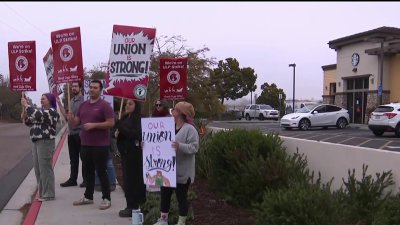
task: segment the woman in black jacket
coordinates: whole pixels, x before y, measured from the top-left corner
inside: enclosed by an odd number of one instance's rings
[[[132,100],[128,100],[125,107],[125,113],[122,117],[116,124],[115,136],[117,139],[117,146],[121,155],[124,185],[123,186],[127,205],[125,209],[119,211],[119,217],[131,217],[133,209],[137,210],[146,200],[146,187],[143,180],[143,167],[142,152],[140,144],[142,139],[141,120],[141,114],[140,103]]]

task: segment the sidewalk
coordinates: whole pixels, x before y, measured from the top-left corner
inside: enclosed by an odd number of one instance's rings
[[[78,186],[61,188],[59,184],[65,181],[69,177],[70,165],[67,140],[64,127],[59,133],[55,142],[60,144],[54,155],[54,159],[58,156],[54,167],[55,179],[55,186],[56,198],[54,201],[40,202],[35,200],[37,186],[33,169],[30,172],[6,206],[0,214],[0,224],[9,225],[51,225],[55,224],[62,225],[109,225],[113,224],[128,225],[132,224],[131,218],[122,218],[118,216],[118,212],[126,206],[124,195],[122,188],[118,185],[115,191],[111,192],[111,208],[104,210],[99,210],[98,207],[101,201],[101,192],[94,191],[94,204],[79,206],[73,206],[72,202],[83,197],[85,189]],[[32,203],[30,208],[24,220],[22,212],[20,210],[24,205]],[[78,183],[83,180],[79,172]]]

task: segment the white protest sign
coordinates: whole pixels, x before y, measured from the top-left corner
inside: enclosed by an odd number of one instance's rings
[[[142,126],[143,152],[143,175],[145,184],[152,186],[153,185],[171,187],[176,187],[176,156],[175,149],[172,148],[172,142],[175,141],[175,126],[173,117],[156,117],[152,118],[142,118],[141,122]]]
[[[104,90],[106,82],[105,80],[99,80],[102,82],[103,86],[103,90],[100,96],[101,98],[102,99],[106,101],[110,104],[111,108],[113,108],[113,96],[107,95],[104,94]],[[84,99],[85,101],[90,99],[89,92],[89,88],[91,80],[84,80]]]

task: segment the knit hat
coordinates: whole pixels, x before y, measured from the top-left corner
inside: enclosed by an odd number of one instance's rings
[[[179,112],[180,112],[185,115],[185,116],[190,118],[194,118],[195,114],[194,108],[192,104],[184,101],[182,102],[178,102],[175,106],[175,108],[179,110]]]
[[[42,95],[45,95],[47,99],[48,99],[50,103],[52,108],[57,109],[56,99],[54,95],[50,93],[46,93]]]

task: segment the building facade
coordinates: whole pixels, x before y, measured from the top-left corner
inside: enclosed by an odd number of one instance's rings
[[[393,102],[400,102],[400,29],[391,27],[381,27],[376,29],[348,36],[330,41],[328,45],[337,52],[337,60],[336,64],[322,66],[323,74],[323,102],[340,106],[349,110],[351,123],[368,123],[368,117],[377,105]]]

